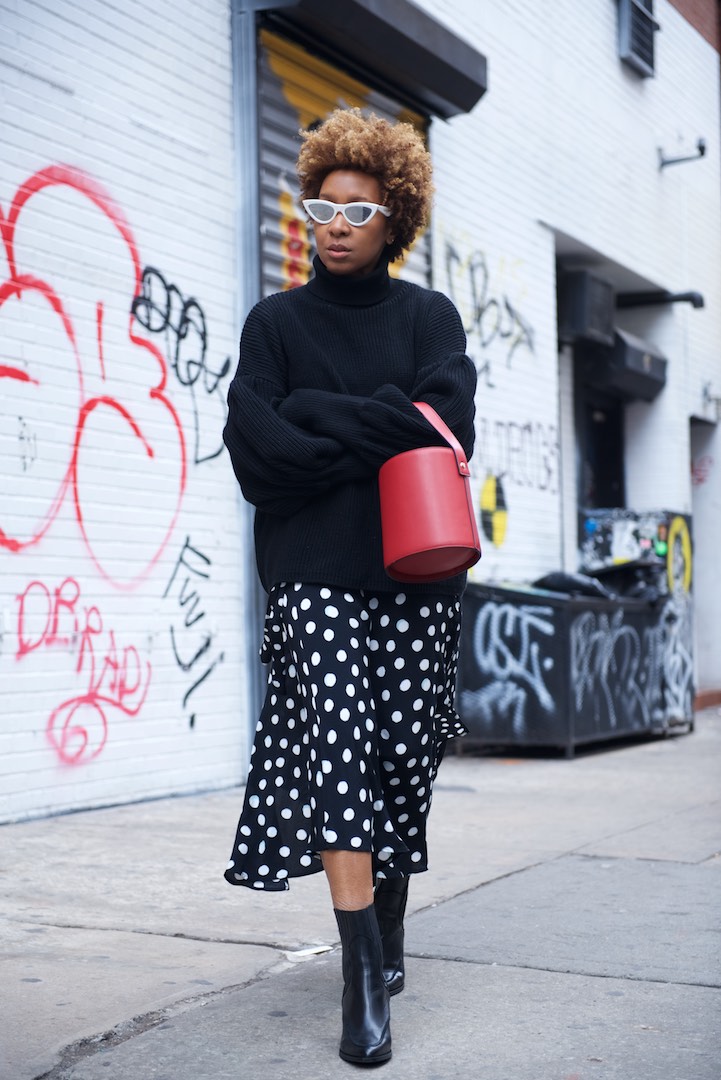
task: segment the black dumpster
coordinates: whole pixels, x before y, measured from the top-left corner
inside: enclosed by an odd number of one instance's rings
[[[578,575],[551,575],[532,586],[471,584],[464,597],[458,694],[458,710],[469,731],[469,742],[487,746],[559,747],[571,758],[578,745],[645,733],[659,734],[680,726],[693,730],[693,675],[691,611],[689,595],[664,593],[645,570],[627,566],[628,595],[622,595],[618,567],[612,589],[599,580]]]

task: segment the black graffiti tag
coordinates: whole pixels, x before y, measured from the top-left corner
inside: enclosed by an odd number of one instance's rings
[[[207,357],[208,336],[205,315],[198,301],[193,297],[185,297],[175,285],[167,282],[159,270],[149,266],[144,268],[140,294],[133,300],[132,313],[141,325],[150,333],[165,335],[168,362],[179,384],[189,390],[194,418],[194,461],[196,465],[214,459],[222,453],[223,443],[217,440],[227,414],[225,395],[221,382],[229,373],[231,361],[227,356],[216,370],[209,365]],[[213,424],[213,433],[210,447],[202,447],[199,389],[203,391],[206,397],[215,399],[216,409],[220,414],[218,422]]]

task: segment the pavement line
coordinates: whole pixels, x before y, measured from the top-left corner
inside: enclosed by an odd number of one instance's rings
[[[638,976],[631,974],[608,974],[569,968],[557,968],[528,964],[514,963],[516,964],[481,961],[465,957],[406,951],[405,957],[421,960],[429,960],[465,964],[474,966],[513,970],[528,970],[563,975],[572,975],[587,978],[668,986],[713,989],[721,989],[721,983],[692,982],[683,980],[675,981]]]

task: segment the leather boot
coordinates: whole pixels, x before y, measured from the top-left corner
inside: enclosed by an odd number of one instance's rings
[[[343,1026],[339,1054],[343,1060],[358,1065],[376,1065],[388,1061],[391,1056],[390,1014],[389,995],[383,979],[381,939],[374,904],[364,909],[353,911],[335,910],[342,946],[342,967],[344,982],[342,1005]]]
[[[390,995],[394,995],[403,991],[405,974],[404,963],[404,928],[403,923],[408,894],[409,876],[397,878],[379,879],[375,891],[374,902],[382,940],[383,960],[383,976]]]

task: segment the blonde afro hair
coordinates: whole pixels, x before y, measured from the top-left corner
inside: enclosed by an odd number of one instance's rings
[[[421,136],[411,124],[404,122],[393,123],[374,114],[365,117],[358,108],[337,108],[317,129],[300,132],[304,141],[296,163],[302,199],[317,197],[325,177],[334,170],[356,170],[374,176],[380,183],[384,203],[391,209],[393,237],[387,248],[390,261],[397,259],[413,242],[418,232],[428,224],[433,192],[431,158]]]

